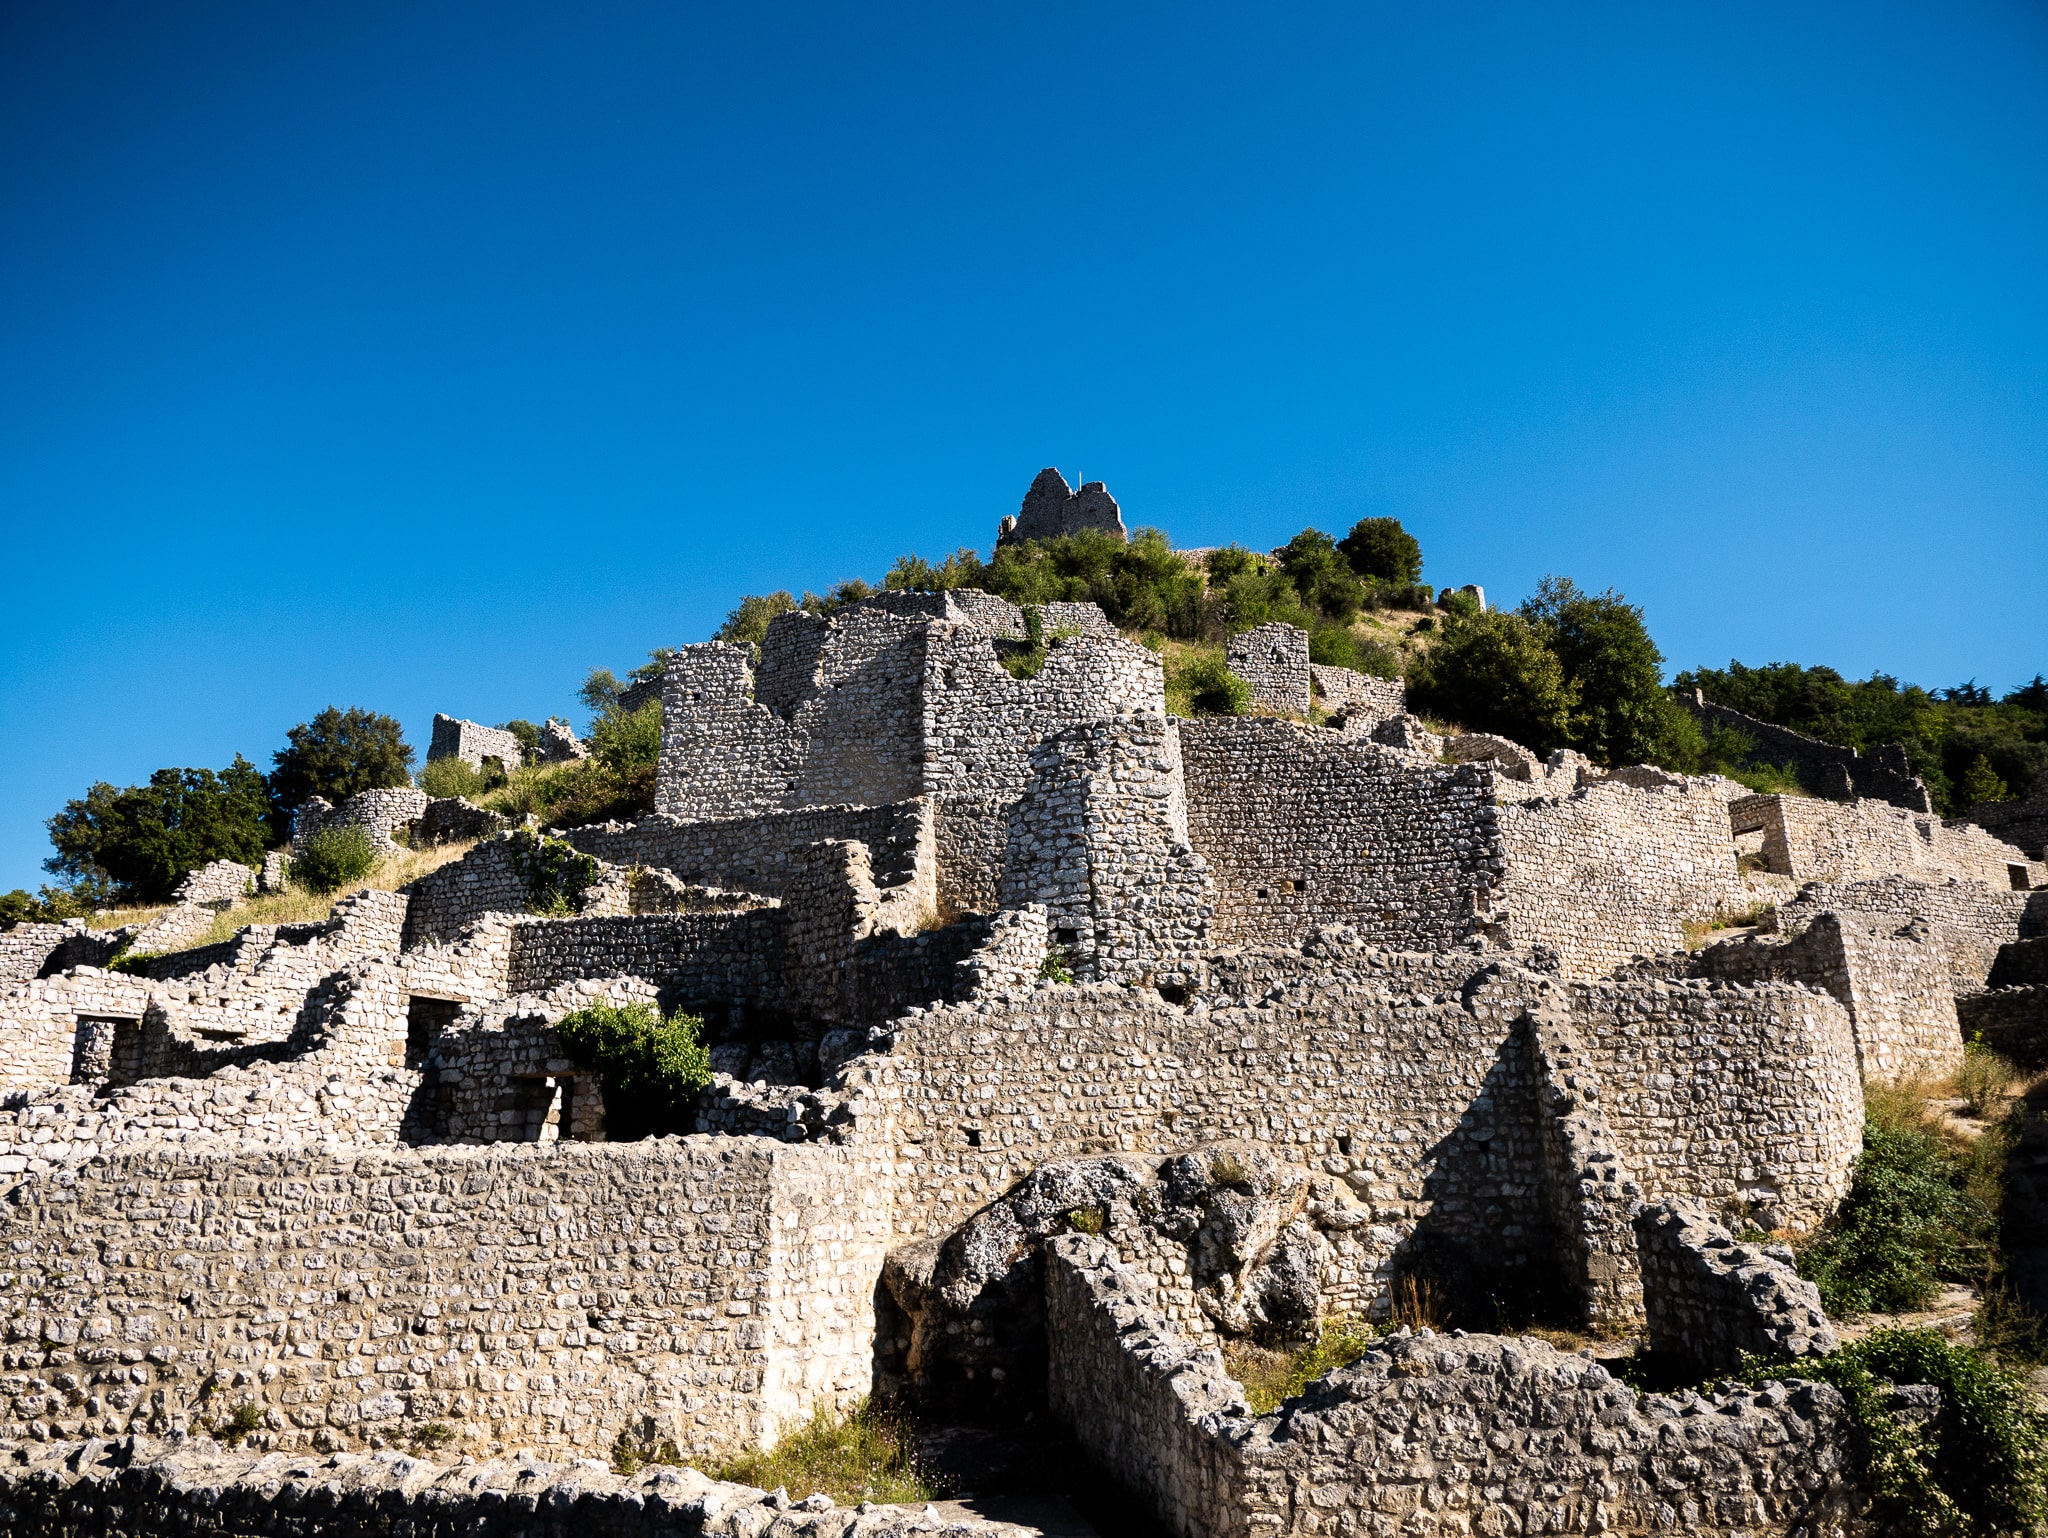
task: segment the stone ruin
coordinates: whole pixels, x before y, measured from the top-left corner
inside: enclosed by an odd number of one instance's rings
[[[545,832],[400,790],[314,811],[390,833],[460,827],[476,847],[397,893],[362,892],[320,923],[259,927],[110,972],[80,927],[22,926],[0,952],[0,1237],[0,1506],[64,1532],[221,1531],[278,1490],[361,1531],[429,1509],[471,1531],[511,1531],[541,1500],[600,1533],[1023,1532],[995,1524],[788,1501],[670,1467],[622,1477],[586,1460],[664,1442],[695,1458],[765,1441],[873,1393],[930,1409],[1046,1415],[1179,1536],[1384,1532],[1422,1511],[1442,1530],[1762,1533],[1865,1531],[1840,1397],[1817,1383],[1641,1395],[1521,1325],[1635,1332],[1703,1379],[1752,1354],[1787,1360],[1834,1349],[1835,1333],[1785,1250],[1737,1243],[1737,1226],[1811,1228],[1842,1198],[1861,1136],[1863,1080],[1948,1070],[1970,1025],[2039,1047],[2048,986],[2048,870],[1986,831],[1874,798],[1826,802],[1427,731],[1390,682],[1309,664],[1302,633],[1250,632],[1264,715],[1170,719],[1159,661],[1082,604],[1048,615],[1043,668],[1019,680],[1000,661],[1025,639],[1022,613],[985,593],[885,594],[830,616],[782,615],[761,647],[685,646],[666,665],[657,811],[638,821]],[[609,1141],[603,1083],[564,1053],[553,1026],[587,1002],[645,1000],[702,1016],[714,1071],[688,1135]],[[1459,1329],[1401,1328],[1273,1413],[1254,1415],[1217,1353],[1233,1340],[1300,1340],[1334,1317],[1380,1320],[1420,1286]],[[582,872],[569,908],[540,900],[538,851]],[[237,1453],[193,1438],[238,1412],[256,1427]],[[1761,913],[1752,932],[1689,951],[1701,928]],[[438,1464],[405,1458],[428,1426],[449,1443]],[[212,902],[253,872],[199,874]]]
[[[1101,532],[1122,543],[1128,538],[1117,503],[1101,482],[1087,482],[1075,491],[1056,468],[1046,468],[1032,481],[1018,514],[1003,519],[998,530],[998,545],[1056,538],[1083,532]]]

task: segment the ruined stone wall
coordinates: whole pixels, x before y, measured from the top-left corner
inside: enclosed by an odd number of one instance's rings
[[[1980,883],[1993,890],[2025,889],[2048,884],[2048,879],[2018,850],[1971,825],[1946,823],[1931,814],[1917,814],[1873,799],[1842,803],[1810,797],[1760,796],[1743,797],[1729,804],[1730,817],[1736,835],[1761,833],[1760,850],[1767,870],[1799,881],[1854,882],[1899,875],[1936,883],[1952,878]]]
[[[568,981],[628,975],[648,979],[678,1004],[699,1007],[739,1002],[750,1007],[780,1010],[788,1007],[787,913],[779,907],[727,913],[688,913],[522,920],[513,925],[508,992],[541,993]]]
[[[75,966],[103,966],[127,941],[130,931],[95,931],[81,918],[58,924],[22,923],[0,932],[0,984],[27,980]]]
[[[913,617],[950,622],[982,635],[1021,641],[1027,634],[1022,608],[996,595],[976,589],[951,589],[933,592],[884,591],[869,595],[859,603],[899,617]],[[1111,639],[1122,634],[1096,603],[1060,601],[1038,605],[1044,635],[1085,635]]]
[[[1336,666],[1312,664],[1309,669],[1314,693],[1324,710],[1332,715],[1342,715],[1354,725],[1379,722],[1405,712],[1405,685],[1402,679],[1387,679]]]
[[[1500,806],[1497,818],[1506,871],[1493,905],[1507,937],[1516,945],[1543,944],[1555,949],[1568,976],[1601,976],[1635,955],[1664,953],[1684,945],[1684,923],[1740,907],[1742,896],[1725,802],[1699,781],[1675,780],[1650,789],[1610,780],[1586,786],[1556,799],[1541,798]]]
[[[408,786],[368,790],[348,798],[338,808],[319,795],[312,797],[294,813],[292,847],[296,853],[312,835],[324,829],[356,825],[366,828],[379,854],[388,857],[399,849],[391,834],[397,830],[417,823],[427,811],[429,799],[424,792]]]
[[[1032,752],[1033,780],[1010,814],[1001,902],[1004,909],[1043,905],[1054,940],[1068,951],[1076,978],[1176,976],[1191,969],[1205,944],[1214,895],[1206,863],[1188,844],[1177,739],[1163,717],[1148,714],[1072,728],[1048,739]]]
[[[404,942],[408,948],[425,944],[444,944],[454,941],[466,927],[489,914],[525,914],[533,896],[515,860],[512,844],[503,835],[483,841],[457,861],[444,865],[411,883]]]
[[[824,840],[854,840],[868,847],[877,883],[886,888],[923,879],[936,891],[938,876],[933,841],[933,815],[928,801],[913,800],[878,806],[821,806],[742,817],[687,822],[656,815],[631,824],[604,824],[569,830],[563,837],[578,849],[614,864],[665,869],[683,881],[780,897],[785,894],[805,846]]]
[[[1653,1353],[1700,1376],[1739,1373],[1750,1358],[1777,1361],[1830,1354],[1841,1344],[1825,1315],[1817,1287],[1799,1277],[1793,1252],[1780,1244],[1763,1247],[1740,1243],[1693,1204],[1669,1201],[1644,1207],[1635,1217],[1646,1311],[1646,1339]]]
[[[1980,803],[1972,807],[1962,819],[1983,829],[1993,836],[2026,851],[2035,861],[2048,860],[2048,768],[2044,768],[2030,789],[2022,796],[2002,801]]]
[[[1688,1196],[1717,1211],[1753,1207],[1771,1223],[1816,1228],[1847,1189],[1850,1168],[1861,1145],[1863,1102],[1852,1026],[1845,1010],[1828,996],[1790,984],[1640,981],[1577,983],[1570,988],[1571,1013],[1599,1080],[1605,1117],[1650,1198]]]
[[[1859,754],[1857,750],[1828,743],[1708,701],[1699,690],[1677,694],[1677,702],[1698,716],[1709,729],[1720,727],[1738,731],[1757,745],[1763,758],[1774,765],[1790,765],[1808,794],[1840,801],[1870,798],[1923,814],[1933,812],[1932,800],[1923,782],[1912,774],[1901,744],[1887,744]]]
[[[847,1073],[888,1107],[896,1125],[899,1233],[943,1233],[1047,1159],[1097,1152],[1165,1152],[1233,1138],[1262,1143],[1279,1157],[1344,1179],[1365,1221],[1334,1235],[1324,1291],[1331,1311],[1367,1314],[1383,1304],[1396,1253],[1420,1243],[1447,1260],[1464,1255],[1474,1276],[1551,1274],[1529,1064],[1512,1025],[1521,1004],[1473,982],[1486,963],[1467,952],[1441,957],[1363,951],[1340,965],[1299,956],[1247,957],[1184,1010],[1123,986],[1041,987],[1023,997],[910,1013],[894,1026],[892,1048],[855,1061]]]
[[[846,1148],[698,1136],[626,1145],[559,1144],[238,1155],[165,1149],[119,1152],[67,1167],[61,1178],[17,1178],[0,1215],[9,1352],[0,1380],[7,1430],[41,1424],[58,1437],[199,1429],[248,1401],[264,1414],[264,1439],[276,1447],[392,1445],[433,1421],[453,1429],[458,1450],[529,1448],[604,1457],[621,1432],[648,1430],[699,1456],[773,1435],[820,1404],[845,1409],[868,1385],[872,1294],[888,1227],[888,1188]]]
[[[1374,943],[1425,950],[1456,944],[1473,935],[1501,870],[1500,834],[1487,769],[1441,767],[1381,746],[1277,720],[1220,718],[1176,723],[1186,787],[1189,841],[1214,873],[1216,912],[1209,931],[1215,945],[1288,945],[1319,924],[1345,923]]]
[[[1695,1533],[1711,1538],[1779,1538],[1806,1532],[1865,1534],[1845,1408],[1838,1393],[1820,1384],[1777,1383],[1715,1394],[1639,1395],[1600,1366],[1536,1339],[1400,1330],[1266,1417],[1253,1419],[1214,1354],[1189,1347],[1156,1312],[1141,1281],[1100,1240],[1074,1236],[1047,1246],[1049,1378],[1053,1408],[1091,1458],[1124,1472],[1178,1538],[1283,1538],[1406,1530],[1423,1513],[1437,1532]]]
[[[458,758],[474,769],[482,770],[486,758],[496,758],[507,772],[522,767],[525,751],[513,732],[438,713],[434,716],[427,758],[429,762],[445,758]]]
[[[999,527],[998,544],[1055,538],[1086,531],[1101,532],[1122,543],[1127,537],[1117,502],[1108,494],[1103,482],[1086,482],[1077,490],[1070,487],[1058,470],[1048,467],[1035,476],[1016,515],[1003,521]]]
[[[393,1452],[278,1455],[247,1444],[232,1450],[204,1437],[178,1442],[126,1437],[114,1440],[20,1444],[0,1449],[0,1528],[27,1538],[250,1538],[382,1538],[389,1533],[424,1538],[773,1538],[1039,1538],[1039,1529],[973,1518],[933,1519],[925,1503],[837,1508],[824,1496],[798,1497],[712,1480],[694,1468],[657,1464],[630,1476],[616,1475],[588,1458],[551,1462],[527,1455],[442,1465]]]
[[[1832,911],[1890,916],[1900,923],[1919,917],[1932,926],[1948,959],[1952,992],[1959,995],[1983,990],[2003,944],[2035,934],[2048,934],[2048,893],[2024,893],[1957,879],[1926,881],[1895,875],[1867,881],[1807,883],[1794,900],[1780,906],[1772,922],[1779,933],[1798,933],[1821,912]]]
[[[1694,975],[1748,983],[1775,981],[1803,984],[1830,994],[1849,1011],[1862,1072],[1866,1079],[1945,1078],[1961,1065],[1962,1046],[1946,953],[1927,921],[1917,917],[1900,926],[1894,919],[1824,911],[1796,936],[1735,939],[1705,948],[1694,960]]]
[[[1015,798],[996,795],[974,796],[951,795],[934,798],[933,839],[937,873],[936,894],[941,913],[977,912],[994,914],[998,906],[1008,832],[1008,812]]]
[[[1306,720],[1311,706],[1311,675],[1308,632],[1283,622],[1272,622],[1232,635],[1226,646],[1226,666],[1249,686],[1254,708]]]
[[[2048,984],[2010,986],[1957,999],[1960,1030],[1967,1039],[1978,1040],[2030,1073],[2048,1066]]]
[[[123,1020],[138,1025],[149,1007],[150,989],[142,980],[83,966],[67,974],[0,985],[0,1094],[31,1092],[69,1083],[75,1072],[80,1020]]]

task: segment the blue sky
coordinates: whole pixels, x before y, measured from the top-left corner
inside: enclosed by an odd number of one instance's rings
[[[42,880],[43,819],[92,781],[271,754],[290,725],[331,702],[393,712],[421,748],[436,709],[485,721],[570,712],[583,673],[708,635],[740,593],[878,576],[898,553],[987,544],[1041,465],[1108,482],[1127,514],[1186,543],[1255,543],[1392,513],[1422,538],[1428,578],[1514,600],[1553,570],[1640,601],[1672,665],[1789,659],[2006,689],[2048,665],[2048,19],[2039,4],[1395,7],[806,6],[82,3],[0,7],[0,730],[0,888]]]

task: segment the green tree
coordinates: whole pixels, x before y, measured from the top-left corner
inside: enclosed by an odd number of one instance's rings
[[[1422,551],[1418,541],[1393,517],[1361,519],[1338,546],[1358,576],[1376,579],[1390,585],[1411,585],[1419,581],[1423,565]]]
[[[1313,528],[1300,531],[1278,555],[1279,568],[1293,585],[1304,608],[1340,623],[1348,623],[1364,604],[1365,592],[1355,573],[1330,536]]]
[[[962,547],[935,566],[914,555],[900,556],[884,578],[884,589],[891,591],[941,591],[959,588],[979,588],[985,584],[986,568],[974,550]]]
[[[1568,744],[1577,694],[1539,627],[1517,611],[1493,611],[1466,616],[1445,615],[1442,638],[1410,674],[1408,696],[1414,707],[1474,730],[1503,735],[1542,755]]]
[[[1647,631],[1641,610],[1611,589],[1596,596],[1585,592],[1569,579],[1547,575],[1520,609],[1559,659],[1566,685],[1575,692],[1567,742],[1604,767],[1648,762],[1668,729],[1662,673],[1663,657]]]
[[[796,599],[786,590],[764,595],[746,595],[728,615],[713,638],[719,641],[758,647],[764,640],[770,623],[776,618],[797,608]]]
[[[146,785],[120,789],[101,781],[46,823],[55,853],[43,866],[68,886],[75,901],[93,905],[110,900],[153,902],[167,901],[184,875],[219,858],[260,866],[266,848],[270,802],[263,775],[239,754],[224,771],[170,768],[155,771]]]
[[[1987,756],[1979,752],[1973,759],[1957,786],[1956,799],[1959,808],[1965,808],[1986,802],[2008,799],[2011,794],[2010,789],[1995,771]]]
[[[289,730],[287,746],[275,752],[269,782],[274,824],[281,838],[289,831],[289,815],[315,794],[338,804],[361,791],[409,785],[414,751],[404,740],[400,722],[389,716],[357,708],[342,710],[329,705],[307,723],[299,723]]]

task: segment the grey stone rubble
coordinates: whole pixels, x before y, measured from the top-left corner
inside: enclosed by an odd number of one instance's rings
[[[1982,829],[1877,801],[1816,801],[1426,729],[1392,683],[1309,664],[1305,634],[1253,632],[1269,716],[1171,720],[1159,661],[1085,604],[1045,606],[1038,674],[1009,674],[1027,618],[993,596],[954,590],[781,616],[761,648],[682,647],[664,670],[657,814],[558,834],[401,789],[306,808],[297,836],[340,822],[473,848],[397,893],[360,892],[320,924],[262,926],[110,971],[91,931],[44,925],[0,949],[0,1433],[18,1441],[0,1488],[28,1530],[106,1534],[228,1521],[247,1491],[292,1488],[310,1534],[393,1511],[420,1522],[506,1522],[481,1476],[405,1460],[427,1427],[474,1471],[669,1442],[699,1460],[777,1437],[874,1392],[924,1404],[1049,1405],[1079,1444],[1183,1534],[1472,1530],[1860,1531],[1838,1400],[1812,1384],[1659,1399],[1530,1339],[1400,1333],[1268,1417],[1250,1417],[1214,1350],[1246,1336],[1300,1340],[1334,1317],[1387,1320],[1402,1285],[1428,1285],[1455,1316],[1511,1298],[1551,1322],[1647,1337],[1707,1373],[1741,1350],[1790,1357],[1831,1349],[1830,1326],[1779,1255],[1735,1242],[1737,1225],[1811,1229],[1841,1200],[1860,1141],[1864,1079],[1947,1072],[1967,1030],[2039,1049],[2048,899],[2041,863]],[[603,1000],[697,1012],[715,1073],[677,1136],[612,1141],[604,1083],[557,1040],[565,1014]],[[923,1517],[785,1511],[756,1492],[665,1529],[650,1490],[699,1475],[599,1473],[507,1477],[598,1531],[910,1532]],[[199,876],[186,909],[212,923],[251,871]],[[234,1419],[251,1450],[227,1455],[198,1438]],[[1739,918],[1755,935],[1700,945]]]

